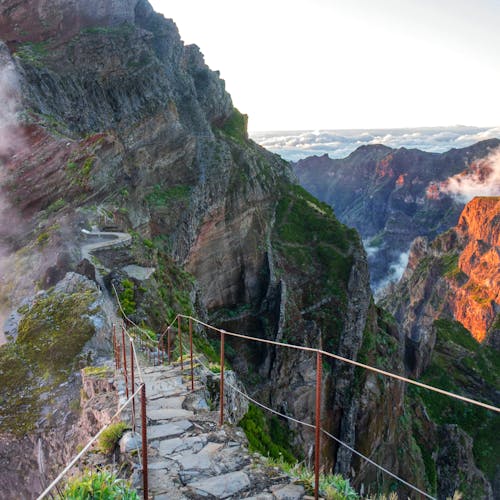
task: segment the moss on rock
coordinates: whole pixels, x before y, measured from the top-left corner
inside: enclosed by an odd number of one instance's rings
[[[18,335],[15,343],[6,344],[0,348],[0,431],[10,432],[20,435],[33,429],[40,415],[42,401],[51,400],[51,393],[68,375],[73,368],[83,347],[96,331],[90,317],[98,311],[94,306],[97,294],[96,290],[82,289],[71,293],[53,291],[37,296],[29,308],[23,308],[23,316],[19,322]]]

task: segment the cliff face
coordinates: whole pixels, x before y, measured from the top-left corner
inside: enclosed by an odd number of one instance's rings
[[[382,303],[396,318],[405,337],[405,359],[407,368],[411,374],[430,384],[499,406],[497,389],[500,375],[498,364],[499,330],[499,247],[500,197],[477,197],[466,205],[456,226],[438,237],[430,244],[426,238],[417,238],[411,248],[408,266],[400,282],[391,288]],[[450,488],[452,484],[474,497],[480,490],[485,497],[498,495],[498,481],[500,470],[490,453],[500,446],[495,429],[499,422],[498,415],[457,402],[450,402],[424,391],[409,391],[416,397],[414,407],[414,434],[423,454],[438,457],[436,470],[427,467],[437,479],[438,491],[444,495],[444,488]],[[449,475],[451,468],[468,456],[472,460],[464,469],[474,487],[467,487],[461,478]],[[449,433],[454,436],[453,442],[445,442],[442,437]]]
[[[432,239],[455,224],[465,203],[459,194],[477,183],[483,186],[483,193],[498,190],[498,181],[489,165],[488,158],[500,144],[498,139],[481,142],[470,147],[439,154],[401,148],[396,150],[380,145],[362,146],[344,159],[331,159],[327,156],[306,158],[294,164],[294,171],[302,185],[321,200],[331,205],[342,222],[357,229],[361,234],[368,252],[372,285],[377,288],[386,284],[392,278],[398,277],[398,271],[406,265],[405,259],[411,243],[418,235]]]
[[[425,238],[417,238],[411,248],[408,266],[400,282],[388,294],[383,303],[395,316],[408,340],[408,362],[417,375],[427,366],[435,340],[433,322],[442,316],[459,321],[479,343],[485,341],[498,346],[498,315],[500,310],[499,243],[500,197],[477,197],[466,205],[456,226],[434,240],[431,244]]]
[[[4,308],[18,310],[23,298],[39,287],[51,287],[69,270],[88,269],[88,263],[81,263],[81,228],[108,226],[131,232],[131,248],[98,252],[98,268],[125,298],[128,314],[159,329],[178,312],[193,312],[227,328],[304,345],[319,346],[356,358],[395,353],[397,332],[388,327],[371,301],[365,252],[355,232],[339,223],[329,208],[289,181],[289,165],[247,139],[245,116],[235,109],[221,79],[206,66],[196,46],[183,46],[174,23],[153,12],[146,0],[91,2],[48,0],[35,3],[3,2],[0,13],[6,44],[0,44],[1,57],[9,69],[13,117],[8,124],[11,141],[0,151],[3,213],[1,262],[4,272],[0,290]],[[398,458],[395,449],[402,434],[410,450],[409,431],[399,425],[404,395],[402,388],[356,373],[351,369],[330,362],[323,382],[325,426],[336,435],[370,455],[374,449],[381,464],[401,469],[411,481],[421,485],[422,479],[411,463],[422,463],[417,453]],[[228,342],[228,357],[251,390],[274,407],[311,422],[315,364],[304,355]],[[346,473],[364,466],[349,454],[324,441],[325,462]],[[297,427],[294,441],[307,456],[311,442],[309,434]],[[155,270],[146,279],[127,273],[129,263]],[[373,479],[374,471],[366,469],[356,477],[359,483]],[[382,393],[388,413],[380,414],[375,396]],[[22,347],[17,339],[4,348],[19,354]],[[373,427],[373,435],[363,432],[367,414]],[[31,443],[39,431],[36,426],[26,429]],[[27,457],[21,461],[25,469],[33,462]]]

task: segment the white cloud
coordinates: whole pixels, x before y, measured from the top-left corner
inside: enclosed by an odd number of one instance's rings
[[[391,262],[387,276],[382,280],[378,282],[373,285],[374,292],[377,299],[383,294],[383,290],[389,285],[393,283],[397,283],[402,276],[407,266],[409,257],[409,251],[405,252],[402,252],[396,259]]]
[[[500,196],[500,148],[498,148],[487,157],[477,160],[472,163],[467,170],[449,178],[448,180],[440,184],[440,191],[451,195],[461,202],[466,203],[476,196]]]
[[[453,148],[461,148],[489,138],[500,138],[500,127],[492,127],[486,128],[459,126],[455,127],[445,127],[410,129],[396,129],[386,130],[382,129],[362,130],[334,130],[314,131],[264,132],[252,134],[252,138],[261,145],[291,161],[297,161],[308,156],[327,154],[333,158],[343,158],[347,156],[358,147],[364,144],[383,144],[390,147],[397,148],[402,147],[419,149],[430,152],[443,152]]]

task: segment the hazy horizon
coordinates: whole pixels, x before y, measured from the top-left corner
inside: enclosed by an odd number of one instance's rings
[[[394,148],[405,147],[409,149],[414,148],[429,152],[440,153],[447,151],[453,148],[463,148],[484,140],[495,138],[500,138],[500,126],[490,127],[481,127],[457,125],[449,127],[384,128],[356,129],[285,130],[250,132],[250,137],[262,146],[290,161],[294,161],[314,155],[320,156],[326,154],[333,158],[343,158],[347,156],[360,146],[368,144],[381,144]]]

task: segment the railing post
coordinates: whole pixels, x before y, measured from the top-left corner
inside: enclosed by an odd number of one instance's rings
[[[160,336],[160,338],[158,342],[158,348],[159,354],[158,352],[159,360],[159,364],[162,365],[163,365],[163,336]],[[160,359],[160,355],[161,353],[161,357]],[[160,360],[161,358],[161,362]]]
[[[189,330],[190,350],[190,361],[191,381],[191,390],[194,391],[194,377],[193,356],[193,340],[192,323],[192,319],[190,316],[189,321]]]
[[[181,371],[183,371],[183,358],[182,341],[181,322],[181,318],[178,314],[177,320],[178,318],[178,329],[179,343],[180,353],[181,367]]]
[[[148,465],[147,442],[146,400],[146,388],[144,382],[141,387],[141,420],[142,442],[142,456],[143,478],[143,491],[144,499],[147,500],[148,498]]]
[[[132,339],[131,341],[130,339],[130,348],[131,370],[131,389],[133,395],[135,391],[135,371],[134,366],[135,358]],[[132,420],[133,430],[135,433],[135,418],[136,414],[135,407],[135,397],[133,397],[132,402],[132,412],[133,416]]]
[[[113,340],[113,350],[114,354],[115,370],[119,369],[118,368],[117,361],[117,356],[116,337],[116,330],[114,322],[113,324],[113,329],[112,327],[113,333],[112,332]]]
[[[220,426],[222,426],[224,422],[224,353],[225,335],[225,331],[221,329],[220,350]]]
[[[319,494],[319,484],[320,462],[320,448],[321,426],[321,394],[322,372],[322,354],[317,350],[316,371],[316,405],[315,412],[316,416],[315,431],[315,479],[314,494],[315,500],[318,500]]]
[[[116,356],[117,369],[120,370],[121,368],[121,356],[119,339],[118,335],[115,335],[115,340],[116,344],[115,348],[116,348],[115,352]]]
[[[171,330],[170,325],[167,329],[167,350],[168,362],[170,365],[171,361]]]
[[[125,329],[123,324],[122,327],[122,337],[123,357],[123,363],[124,373],[126,392],[126,397],[128,400],[129,396],[128,382],[127,369],[126,346],[125,341]]]

